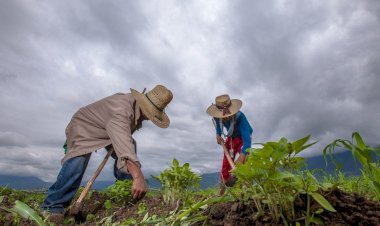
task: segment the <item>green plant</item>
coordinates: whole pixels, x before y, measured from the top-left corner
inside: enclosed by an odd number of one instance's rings
[[[111,199],[112,201],[116,202],[120,202],[126,205],[131,202],[132,198],[132,194],[131,190],[132,186],[132,181],[130,180],[117,180],[114,184],[108,187],[105,191]]]
[[[137,225],[137,223],[136,219],[132,218],[128,218],[128,219],[120,223],[120,226],[130,226]]]
[[[204,199],[199,201],[194,204],[184,208],[179,211],[178,211],[177,215],[172,216],[172,218],[169,218],[171,223],[171,225],[190,225],[197,222],[204,221],[207,219],[202,212],[199,212],[199,210],[203,210],[207,208],[210,204],[213,204],[223,202],[227,202],[232,200],[232,198],[228,196],[223,196],[225,197],[217,197]]]
[[[189,163],[185,163],[182,167],[176,159],[173,159],[172,165],[170,169],[165,170],[158,176],[153,177],[160,181],[162,186],[164,202],[170,206],[174,206],[177,202],[182,201],[187,201],[189,192],[188,189],[196,188],[199,187],[200,176],[196,174],[191,171]]]
[[[193,204],[185,206],[181,208],[178,207],[174,210],[170,212],[169,216],[164,217],[160,217],[156,215],[149,216],[149,213],[146,213],[140,224],[145,225],[159,225],[182,226],[186,226],[191,225],[197,222],[205,221],[208,218],[203,214],[202,210],[206,209],[210,204],[214,204],[216,203],[232,201],[232,198],[229,196],[219,197],[209,198],[203,199]]]
[[[342,172],[338,172],[336,176],[330,175],[324,177],[322,186],[324,187],[329,186],[332,190],[336,187],[347,192],[352,193],[358,194],[358,195],[366,197],[370,199],[375,199],[376,195],[370,186],[371,181],[367,178],[362,176],[347,176]]]
[[[46,226],[46,224],[44,220],[37,214],[37,212],[24,203],[16,199],[14,207],[10,209],[2,207],[0,207],[1,208],[9,212],[13,213],[13,221],[17,226],[20,222],[20,216],[26,219],[34,221],[37,225],[42,226]]]
[[[145,203],[144,202],[140,202],[138,205],[137,213],[140,215],[142,215],[146,213],[148,209]]]
[[[286,138],[282,138],[277,142],[269,142],[262,144],[262,148],[252,148],[244,164],[238,164],[233,173],[238,179],[238,184],[242,187],[240,191],[243,191],[243,200],[253,200],[258,211],[258,216],[263,212],[265,207],[269,208],[270,213],[277,223],[281,218],[285,225],[288,220],[295,220],[294,202],[296,197],[303,193],[307,195],[308,203],[310,203],[310,196],[316,200],[321,205],[329,210],[334,209],[327,205],[327,201],[315,191],[320,187],[317,182],[311,179],[311,173],[307,171],[306,176],[301,171],[305,164],[305,159],[297,155],[317,142],[307,143],[311,135],[309,135],[290,143]],[[310,214],[310,206],[307,206],[305,218],[309,221],[315,219]]]
[[[114,214],[105,217],[98,222],[97,223],[96,225],[109,226],[115,226],[119,224],[113,223],[112,224],[112,220],[113,218],[115,213],[112,213]]]
[[[110,210],[112,206],[111,199],[110,201],[109,199],[105,201],[104,206],[106,210]]]
[[[16,226],[20,225],[21,221],[21,216],[15,212],[14,213],[13,211],[12,216],[13,214],[12,225],[18,225]]]
[[[334,151],[337,147],[346,148],[351,151],[352,155],[359,161],[362,166],[361,172],[364,179],[368,181],[369,186],[374,193],[376,200],[380,201],[380,166],[379,162],[374,162],[373,157],[372,159],[372,154],[376,154],[377,158],[380,154],[380,148],[373,147],[366,145],[361,136],[357,131],[352,134],[352,140],[338,139],[335,140],[331,143],[326,146],[323,151],[323,154],[326,160],[327,151],[329,152],[331,157]]]
[[[96,221],[96,216],[93,214],[88,214],[86,217],[86,222],[92,222]]]
[[[242,185],[244,191],[243,196],[245,200],[251,199],[254,201],[259,213],[262,213],[263,208],[262,204],[266,205],[269,209],[272,216],[277,221],[285,215],[285,218],[292,219],[295,215],[293,207],[294,198],[298,195],[300,176],[296,174],[305,164],[305,159],[296,155],[317,142],[306,144],[311,135],[305,137],[290,143],[286,138],[282,138],[277,142],[269,142],[262,144],[262,148],[252,148],[244,164],[237,164],[237,168],[232,173],[238,177],[238,184]]]
[[[315,216],[315,213],[312,213],[311,210],[310,205],[311,201],[311,197],[317,202],[325,209],[331,212],[336,212],[336,211],[333,207],[323,196],[318,193],[318,191],[321,187],[319,183],[313,175],[312,175],[310,171],[305,171],[305,175],[302,179],[301,184],[302,182],[302,186],[299,187],[299,193],[304,194],[306,194],[306,200],[307,198],[306,204],[307,208],[306,206],[305,226],[307,226],[311,223],[319,224],[323,224],[323,223],[320,219]]]

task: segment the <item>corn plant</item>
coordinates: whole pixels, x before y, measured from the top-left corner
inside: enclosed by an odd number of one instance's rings
[[[371,155],[374,154],[378,157],[380,154],[380,148],[373,147],[366,145],[361,136],[358,132],[352,133],[352,140],[338,139],[335,140],[324,148],[323,153],[326,160],[327,151],[331,155],[337,147],[346,148],[351,151],[352,155],[359,161],[362,166],[361,172],[364,180],[367,180],[372,191],[374,192],[376,200],[380,201],[380,162],[375,162]]]
[[[1,208],[13,214],[13,220],[15,225],[18,225],[20,220],[20,216],[26,219],[33,221],[39,226],[46,226],[46,219],[44,220],[39,216],[37,212],[26,204],[16,199],[14,207],[10,209],[8,208],[0,207]],[[1,202],[4,196],[0,196],[0,204]]]
[[[181,201],[186,202],[188,198],[189,193],[188,189],[199,188],[200,176],[196,174],[191,171],[189,163],[185,163],[182,167],[179,163],[177,159],[173,159],[171,168],[163,171],[161,173],[159,176],[154,176],[154,178],[160,181],[162,186],[163,194],[163,198],[165,203],[173,207],[177,202]]]

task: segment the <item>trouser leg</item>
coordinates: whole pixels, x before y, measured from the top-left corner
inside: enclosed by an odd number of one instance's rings
[[[230,170],[232,169],[228,160],[224,153],[223,156],[223,158],[221,174],[221,181],[224,183],[229,179],[230,175]],[[235,152],[230,152],[231,148],[231,142],[232,142],[230,137],[228,137],[225,142],[225,145],[229,153],[232,160],[234,161],[235,157]]]
[[[57,213],[64,212],[64,208],[68,206],[72,200],[74,196],[80,185],[82,179],[90,158],[91,157],[91,153],[85,155],[72,158],[68,160],[63,164],[61,169],[58,175],[55,183],[49,188],[47,196],[41,206],[41,209],[49,211],[53,213]]]

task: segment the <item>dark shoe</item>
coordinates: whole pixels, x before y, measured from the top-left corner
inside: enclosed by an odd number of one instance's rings
[[[62,225],[64,221],[64,214],[62,213],[51,213],[48,218],[48,221],[52,223],[57,226],[60,225]]]

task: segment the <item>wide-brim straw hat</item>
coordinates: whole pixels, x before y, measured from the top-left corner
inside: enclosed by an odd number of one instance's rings
[[[242,101],[238,99],[230,99],[230,98],[228,94],[224,94],[224,95],[217,96],[215,99],[215,103],[210,106],[209,106],[206,112],[211,116],[217,118],[225,118],[231,116],[235,114],[239,111],[242,106]]]
[[[170,102],[173,98],[172,92],[162,85],[157,85],[150,91],[145,94],[141,93],[136,90],[131,88],[131,92],[133,96],[136,100],[144,115],[156,125],[161,128],[166,128],[170,125],[170,120],[164,110],[165,108]]]

